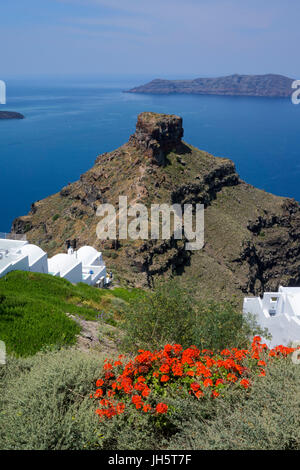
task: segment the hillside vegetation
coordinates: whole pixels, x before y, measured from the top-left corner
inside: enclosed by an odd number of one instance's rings
[[[47,275],[19,272],[13,272],[0,280],[0,338],[6,342],[8,349],[7,365],[0,367],[0,449],[43,449],[48,450],[71,449],[163,449],[300,449],[299,421],[300,397],[299,390],[300,368],[281,352],[269,354],[256,338],[251,347],[248,337],[261,331],[251,319],[244,318],[230,303],[193,303],[187,292],[176,283],[158,284],[152,292],[119,288],[111,290],[96,289],[82,284],[75,286],[64,280]],[[113,322],[123,334],[112,355],[107,357],[92,350],[87,353],[74,348],[81,327],[65,314],[70,312],[75,316],[88,319],[103,329],[105,322]],[[104,311],[110,314],[99,322],[99,315]],[[116,402],[116,409],[110,404]]]
[[[103,364],[98,358],[78,352],[62,350],[40,354],[26,359],[9,358],[7,367],[0,367],[0,449],[39,449],[43,450],[76,449],[100,449],[122,450],[151,449],[160,450],[221,449],[240,450],[244,449],[285,450],[300,450],[299,418],[300,400],[299,386],[300,378],[300,366],[292,363],[291,359],[283,357],[268,365],[264,378],[252,372],[247,377],[252,386],[246,390],[241,387],[230,387],[224,396],[197,399],[191,395],[174,393],[164,397],[164,401],[173,412],[167,415],[167,426],[163,425],[165,419],[160,420],[152,419],[152,415],[130,406],[125,412],[110,419],[100,420],[95,413],[97,405],[90,395],[101,372]]]
[[[112,290],[97,289],[84,284],[73,285],[64,279],[45,274],[14,271],[0,279],[0,339],[6,343],[7,352],[19,356],[27,356],[32,355],[44,348],[59,347],[66,345],[75,345],[77,336],[80,332],[80,326],[65,314],[78,315],[82,319],[95,320],[105,311],[107,322],[118,309],[119,303],[114,300],[119,299],[126,301],[139,295],[139,290],[125,290],[121,288]]]

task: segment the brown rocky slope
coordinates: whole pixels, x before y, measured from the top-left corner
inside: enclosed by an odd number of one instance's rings
[[[295,200],[274,196],[241,181],[230,159],[215,157],[182,141],[183,132],[181,117],[151,113],[142,113],[138,118],[136,133],[120,149],[98,156],[94,166],[81,176],[79,180],[63,188],[60,192],[33,204],[28,215],[14,219],[12,230],[18,233],[26,233],[28,240],[39,245],[51,255],[65,249],[65,239],[77,238],[79,245],[90,244],[103,251],[106,263],[121,283],[143,287],[152,286],[155,279],[174,276],[197,297],[232,298],[240,299],[246,294],[260,294],[265,290],[274,290],[281,284],[288,286],[300,285],[300,206]],[[142,202],[148,206],[152,203],[205,203],[205,244],[202,250],[190,252],[184,249],[184,240],[163,240],[151,241],[135,240],[100,241],[96,234],[96,226],[99,220],[95,212],[99,204],[109,202],[118,207],[119,195],[128,196],[128,202]]]

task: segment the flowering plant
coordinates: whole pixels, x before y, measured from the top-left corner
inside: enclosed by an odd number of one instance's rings
[[[102,377],[97,380],[96,385],[97,389],[90,397],[98,400],[98,407],[95,412],[101,419],[110,418],[124,413],[127,407],[134,407],[141,412],[158,417],[173,412],[164,401],[167,396],[173,392],[184,395],[188,394],[196,399],[207,397],[215,399],[219,396],[223,396],[229,386],[247,390],[251,385],[250,377],[251,371],[264,378],[267,363],[279,357],[285,357],[296,350],[281,345],[269,350],[266,344],[262,343],[260,336],[255,336],[250,349],[225,349],[216,354],[212,351],[205,349],[201,350],[194,346],[184,349],[178,344],[171,345],[167,344],[162,350],[156,351],[139,350],[139,354],[132,360],[126,361],[124,356],[120,355],[117,361],[105,360]]]

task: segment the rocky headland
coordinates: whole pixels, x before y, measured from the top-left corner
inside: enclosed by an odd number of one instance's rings
[[[0,119],[6,120],[9,119],[24,119],[24,117],[21,113],[10,111],[0,111]]]
[[[156,79],[144,85],[136,87],[125,92],[132,93],[165,94],[191,94],[214,95],[243,96],[276,97],[291,97],[293,90],[291,86],[294,80],[285,76],[272,74],[258,75],[241,75],[235,74],[233,75],[216,78],[199,78],[191,80],[170,80]]]
[[[188,288],[193,296],[220,299],[236,298],[239,302],[245,294],[259,295],[265,290],[277,290],[279,284],[292,287],[300,284],[300,206],[295,200],[272,195],[242,181],[236,171],[234,163],[226,158],[215,157],[184,142],[181,117],[147,112],[139,115],[136,130],[127,143],[116,150],[98,156],[93,167],[81,176],[79,180],[66,186],[58,193],[32,204],[29,214],[14,220],[12,230],[18,233],[26,233],[28,240],[42,247],[50,256],[65,249],[65,240],[76,238],[79,246],[89,244],[102,251],[109,269],[120,283],[131,286],[151,287],[157,279],[176,277],[180,283]],[[120,195],[128,196],[128,205],[138,202],[144,203],[148,208],[152,203],[180,204],[203,203],[205,207],[205,245],[200,251],[185,251],[185,240],[177,240],[173,237],[169,240],[112,240],[102,241],[97,238],[96,227],[100,219],[95,215],[98,204],[111,203],[117,210]]]

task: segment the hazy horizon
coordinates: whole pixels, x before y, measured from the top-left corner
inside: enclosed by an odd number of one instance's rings
[[[242,75],[266,75],[270,74],[286,76],[287,78],[297,79],[297,76],[293,76],[283,73],[278,73],[274,74],[273,72],[257,73],[258,74],[250,73],[239,73],[237,70],[230,73],[206,74],[189,73],[191,74],[177,73],[167,73],[163,74],[147,73],[123,74],[119,73],[105,74],[93,73],[95,74],[87,73],[76,73],[64,74],[52,73],[38,74],[10,75],[2,76],[4,79],[20,81],[43,80],[58,80],[81,79],[94,80],[101,79],[130,80],[134,79],[149,80],[157,79],[174,80],[193,80],[199,78],[217,78],[235,75],[235,74]]]
[[[296,59],[300,33],[298,25],[300,5],[291,0],[267,0],[263,3],[257,0],[188,0],[184,2],[177,0],[152,0],[151,4],[144,0],[32,0],[12,0],[1,5],[1,18],[0,41],[5,47],[1,47],[1,79],[11,78],[93,76],[146,76],[150,78],[187,78],[224,76],[234,74],[257,74],[274,73],[296,78],[300,78],[300,64]]]

